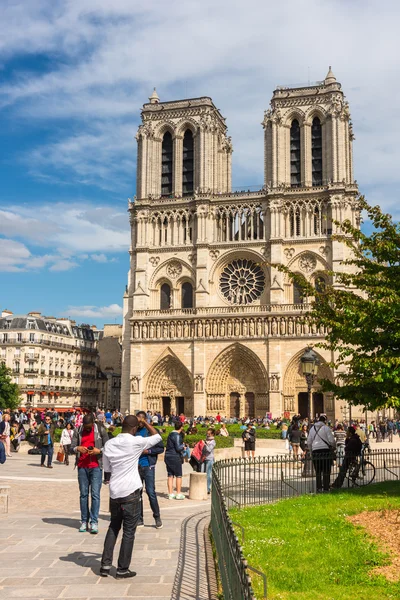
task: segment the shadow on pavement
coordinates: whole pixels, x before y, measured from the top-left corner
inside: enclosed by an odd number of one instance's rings
[[[70,527],[77,530],[79,529],[81,523],[79,519],[67,518],[61,518],[63,517],[55,518],[47,518],[47,517],[42,519],[43,522],[49,524],[57,525],[61,525],[65,527]]]
[[[99,576],[101,563],[101,554],[88,552],[77,551],[64,556],[60,556],[59,560],[66,562],[71,562],[83,568],[87,568],[90,567],[92,571],[95,575]]]

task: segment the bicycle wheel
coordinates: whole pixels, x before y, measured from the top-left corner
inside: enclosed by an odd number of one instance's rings
[[[371,462],[367,461],[363,461],[363,463],[359,465],[359,468],[357,473],[354,474],[356,475],[353,479],[353,483],[358,486],[363,486],[368,485],[372,483],[375,477],[375,466]]]

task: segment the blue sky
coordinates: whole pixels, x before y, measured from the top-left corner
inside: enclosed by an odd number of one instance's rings
[[[209,94],[225,116],[233,142],[233,186],[263,185],[263,143],[261,121],[275,85],[322,80],[330,64],[349,101],[356,138],[354,146],[355,173],[361,189],[372,203],[378,203],[398,218],[400,121],[398,117],[400,44],[397,29],[400,16],[400,4],[393,0],[287,0],[283,2],[219,0],[153,0],[147,3],[135,0],[4,0],[0,1],[0,307],[19,313],[37,309],[46,315],[68,316],[98,325],[121,320],[122,296],[127,279],[129,238],[127,200],[135,191],[136,130],[139,123],[141,107],[156,85],[161,101]]]

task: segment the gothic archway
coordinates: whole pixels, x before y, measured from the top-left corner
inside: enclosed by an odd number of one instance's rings
[[[220,412],[227,416],[243,416],[250,413],[255,413],[250,416],[264,415],[269,406],[268,387],[268,380],[267,373],[263,364],[256,354],[248,348],[236,342],[224,350],[215,358],[208,372],[206,387],[207,403],[207,414],[212,415]]]
[[[305,350],[301,350],[290,361],[286,369],[283,386],[284,411],[293,413],[306,415],[306,403],[307,385],[301,369],[301,357]],[[334,417],[334,407],[332,393],[321,393],[320,379],[328,379],[333,380],[333,374],[331,369],[321,355],[317,354],[319,361],[319,366],[316,380],[312,388],[312,399],[311,414],[313,418],[316,413],[324,412],[330,417]]]
[[[151,370],[147,378],[145,397],[145,401],[147,410],[158,411],[167,414],[183,412],[188,416],[193,416],[193,386],[192,379],[188,370],[178,358],[172,353],[169,352],[161,357]]]

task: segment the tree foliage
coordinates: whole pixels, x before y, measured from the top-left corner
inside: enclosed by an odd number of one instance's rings
[[[19,390],[18,385],[12,382],[11,370],[7,368],[4,363],[0,363],[0,409],[4,409],[8,408],[12,410],[18,407],[20,403]]]
[[[352,249],[352,258],[344,261],[341,266],[344,272],[327,272],[330,283],[318,291],[311,283],[305,283],[292,274],[292,279],[297,279],[307,295],[315,297],[308,317],[318,326],[323,325],[328,331],[325,342],[317,345],[333,352],[334,359],[332,364],[338,372],[335,382],[325,380],[321,382],[324,390],[333,392],[336,397],[372,410],[385,406],[400,406],[400,228],[389,215],[382,212],[379,206],[370,207],[362,195],[358,199],[360,210],[366,212],[375,229],[368,236],[348,221],[339,224],[343,235],[334,237]]]

